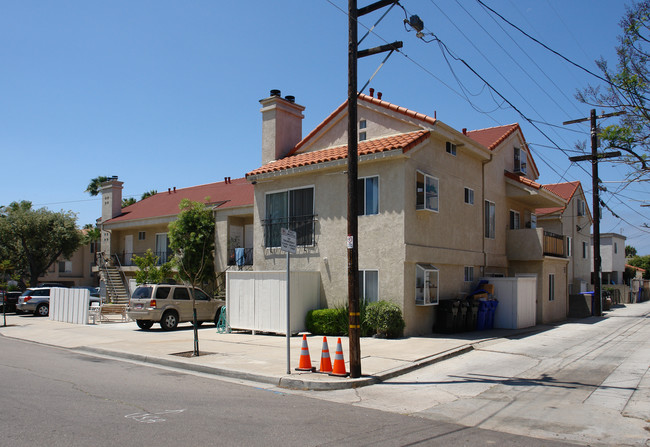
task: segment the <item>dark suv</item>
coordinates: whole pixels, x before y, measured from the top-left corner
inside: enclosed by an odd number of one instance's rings
[[[16,312],[16,305],[18,301],[18,297],[23,293],[19,291],[0,291],[0,297],[2,300],[3,311],[8,312]]]

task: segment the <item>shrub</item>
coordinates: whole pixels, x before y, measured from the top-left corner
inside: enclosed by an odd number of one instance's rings
[[[364,320],[365,324],[370,328],[375,331],[377,335],[392,338],[396,338],[402,336],[405,325],[403,318],[401,309],[396,304],[385,301],[380,301],[367,304]]]
[[[308,332],[317,335],[346,336],[349,334],[349,308],[347,304],[344,306],[338,306],[334,308],[326,309],[322,309],[309,311],[306,317],[306,327]],[[361,302],[360,307],[361,331],[361,336],[369,336],[372,332],[372,328],[367,325],[365,321],[365,310],[367,306]]]

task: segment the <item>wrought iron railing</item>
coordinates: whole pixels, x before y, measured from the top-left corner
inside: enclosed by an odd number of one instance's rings
[[[123,252],[114,254],[122,266],[134,266],[133,256],[142,257],[146,255],[146,252]],[[154,251],[153,253],[158,259],[157,265],[161,265],[170,260],[172,256],[172,251]]]
[[[253,248],[243,248],[239,249],[237,248],[233,248],[228,250],[228,258],[227,265],[231,266],[234,265],[242,266],[245,265],[253,265]]]
[[[266,219],[262,220],[262,224],[264,231],[265,248],[275,248],[281,246],[281,229],[286,228],[296,232],[296,246],[311,246],[315,245],[315,231],[316,215],[305,215],[286,218],[280,218]]]

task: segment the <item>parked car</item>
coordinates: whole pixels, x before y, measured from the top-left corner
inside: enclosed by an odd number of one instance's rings
[[[16,306],[18,299],[22,292],[18,291],[0,291],[0,296],[2,300],[2,304],[4,312],[16,312]]]
[[[49,316],[49,306],[51,287],[40,287],[38,288],[33,288],[25,290],[19,298],[16,307],[17,311],[29,313],[33,313],[37,316]],[[95,303],[99,303],[100,299],[101,298],[90,295],[90,307]]]
[[[36,286],[40,288],[47,287],[57,287],[66,288],[70,287],[61,283],[55,282],[44,282],[46,283],[41,283]]]
[[[25,290],[20,296],[16,307],[20,312],[33,313],[37,316],[49,316],[49,309],[50,287],[42,287],[40,288],[33,288]]]
[[[182,285],[158,284],[146,284],[136,288],[131,297],[127,312],[129,318],[135,320],[139,328],[146,330],[150,329],[154,323],[158,322],[163,330],[174,330],[179,323],[193,321],[193,311],[190,291],[189,287]],[[221,309],[225,304],[224,300],[211,298],[201,289],[195,288],[195,302],[197,313],[197,321],[201,323],[211,321],[217,324]]]

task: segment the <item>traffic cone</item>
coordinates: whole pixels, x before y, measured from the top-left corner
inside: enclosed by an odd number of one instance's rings
[[[319,372],[324,373],[331,373],[333,370],[331,361],[329,351],[328,345],[326,337],[323,337],[323,342],[321,360],[320,365]]]
[[[348,374],[345,368],[345,363],[343,355],[341,340],[342,339],[338,338],[334,361],[333,370],[329,375],[346,377]]]
[[[295,369],[298,371],[313,371],[316,369],[312,367],[308,346],[307,343],[306,334],[303,335],[300,358],[299,359],[299,366]]]

